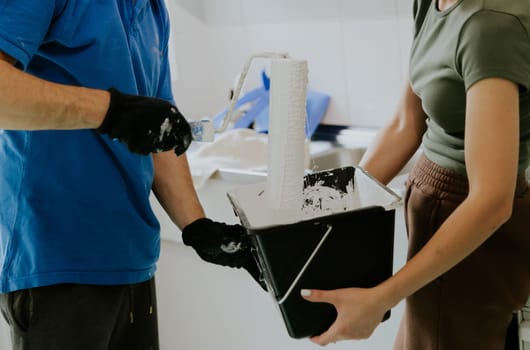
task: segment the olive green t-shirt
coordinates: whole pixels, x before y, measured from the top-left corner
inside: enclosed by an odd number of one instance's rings
[[[511,80],[520,86],[520,142],[519,171],[524,170],[529,165],[530,131],[530,41],[529,37],[530,23],[530,0],[460,0],[447,10],[438,11],[436,0],[415,0],[414,6],[415,16],[415,34],[412,47],[410,66],[410,77],[413,90],[421,98],[424,111],[427,116],[428,129],[423,138],[422,147],[426,156],[435,163],[465,175],[464,140],[466,102],[466,91],[479,80],[494,77]]]

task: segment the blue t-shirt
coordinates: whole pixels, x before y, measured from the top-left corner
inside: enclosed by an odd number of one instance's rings
[[[135,283],[149,279],[154,273],[160,247],[159,224],[150,206],[149,199],[153,178],[152,157],[132,154],[124,145],[92,130],[62,131],[0,131],[0,292],[60,283],[115,284]],[[17,60],[18,67],[33,75],[57,83],[103,89],[114,87],[126,93],[132,93],[172,100],[167,53],[169,26],[167,11],[162,0],[16,0],[0,0],[0,49]]]

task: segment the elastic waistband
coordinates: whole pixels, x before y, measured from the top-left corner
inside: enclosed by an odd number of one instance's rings
[[[429,160],[425,155],[421,155],[410,174],[410,181],[420,186],[425,185],[442,192],[465,196],[469,190],[468,178],[450,169],[445,168]],[[515,194],[517,196],[521,195],[528,190],[528,184],[524,172],[518,175]]]

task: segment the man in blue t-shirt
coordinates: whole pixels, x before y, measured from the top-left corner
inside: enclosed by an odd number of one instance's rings
[[[151,189],[176,225],[183,229],[183,240],[208,262],[245,269],[259,282],[259,271],[242,227],[215,222],[206,218],[195,192],[184,153],[191,142],[190,127],[173,103],[168,58],[169,20],[163,0],[20,0],[16,1],[0,0],[0,309],[10,325],[14,349],[158,349],[154,277],[160,246],[159,224],[149,204]]]

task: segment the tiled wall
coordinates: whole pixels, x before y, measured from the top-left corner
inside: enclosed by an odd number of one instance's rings
[[[411,39],[411,28],[412,0],[206,0],[200,1],[178,0],[169,4],[173,19],[175,97],[179,106],[189,118],[198,118],[212,115],[224,108],[227,102],[227,94],[248,57],[254,53],[264,51],[287,52],[293,57],[307,59],[310,70],[310,88],[332,95],[332,103],[325,122],[331,124],[362,126],[380,126],[392,115],[407,73],[407,60]],[[258,71],[269,66],[267,60],[258,60],[254,64],[247,82],[249,89],[258,85]]]

